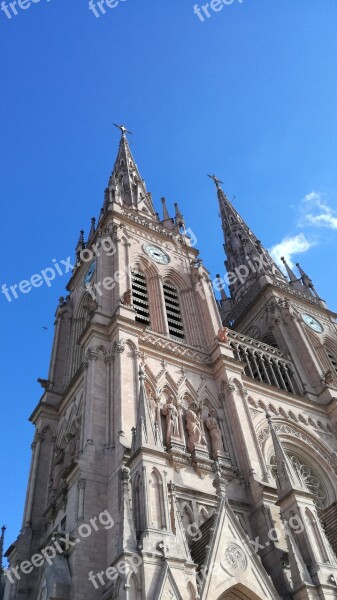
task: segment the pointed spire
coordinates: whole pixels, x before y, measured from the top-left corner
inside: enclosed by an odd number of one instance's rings
[[[181,228],[185,229],[186,227],[185,223],[184,218],[179,208],[178,202],[174,204],[175,210],[175,222],[178,227]]]
[[[95,225],[96,221],[95,217],[92,217],[91,220],[91,225],[88,239],[90,240],[93,236],[95,232]]]
[[[290,280],[290,281],[295,283],[299,281],[299,280],[294,273],[288,264],[285,258],[286,257],[281,257],[281,261],[282,261],[284,265]]]
[[[145,183],[141,176],[130,149],[126,134],[131,133],[127,128],[122,125],[113,124],[122,132],[119,148],[113,171],[110,177],[108,186],[110,194],[111,200],[119,204],[142,212],[142,216],[152,217],[157,221],[156,213],[155,213],[150,193],[147,192]]]
[[[220,292],[222,301],[228,300],[227,293],[226,295],[225,287],[221,279],[220,274],[217,274],[216,276],[217,284],[217,288]]]
[[[163,221],[166,221],[171,220],[171,219],[168,212],[167,208],[166,201],[165,197],[162,197],[161,200],[163,207]]]
[[[251,287],[260,281],[261,285],[265,285],[265,280],[261,281],[261,275],[268,276],[273,279],[276,279],[284,284],[286,280],[285,277],[264,247],[241,217],[227,197],[221,186],[221,181],[214,175],[207,175],[215,182],[220,209],[220,214],[225,241],[224,247],[227,258],[226,268],[228,272],[238,273],[230,287],[231,299],[236,303],[240,301]]]
[[[300,291],[303,291],[303,284],[302,286],[301,278],[297,278],[295,274],[288,264],[285,258],[286,257],[281,257],[281,261],[282,261],[284,265],[288,275],[290,281],[289,282],[292,287]]]
[[[307,491],[305,486],[299,474],[295,469],[287,455],[278,437],[270,414],[266,412],[266,417],[268,421],[269,425],[275,453],[275,458],[277,469],[277,484],[279,500],[288,493],[294,490]]]
[[[134,434],[132,453],[136,452],[140,448],[147,446],[156,446],[160,445],[153,420],[150,407],[145,388],[145,374],[143,368],[139,367],[139,377],[140,387],[138,411],[137,421],[135,435]]]
[[[84,235],[84,230],[82,230],[81,229],[79,239],[75,250],[76,252],[76,256],[78,262],[79,260],[81,251],[85,248]]]
[[[296,267],[297,267],[301,276],[301,278],[303,285],[304,286],[308,289],[318,298],[319,298],[319,296],[310,277],[306,274],[302,268],[301,269],[300,263],[296,263]]]

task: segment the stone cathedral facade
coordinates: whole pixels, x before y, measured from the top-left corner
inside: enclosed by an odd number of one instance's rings
[[[171,219],[164,198],[162,218],[158,215],[131,153],[123,126],[118,153],[97,225],[93,219],[87,241],[82,231],[76,251],[78,260],[67,287],[69,296],[60,299],[55,318],[55,333],[48,379],[40,380],[44,392],[30,419],[35,427],[30,475],[21,533],[6,553],[10,566],[6,578],[5,600],[337,600],[337,336],[336,315],[326,306],[301,266],[297,276],[285,262],[285,276],[226,197],[219,180],[213,177],[219,202],[230,293],[227,297],[221,278],[216,279],[222,299],[216,300],[211,282],[177,204]]]

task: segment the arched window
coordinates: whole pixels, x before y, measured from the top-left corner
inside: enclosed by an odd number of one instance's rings
[[[313,499],[317,509],[320,511],[324,510],[328,504],[328,496],[326,488],[322,479],[315,469],[310,465],[299,455],[294,453],[291,449],[285,448],[285,451],[293,466],[308,490],[313,495]],[[275,454],[271,457],[270,464],[271,470],[273,477],[276,477],[277,470],[275,458]]]
[[[75,316],[72,321],[71,330],[70,355],[70,359],[68,363],[68,380],[74,376],[83,361],[83,348],[79,345],[78,341],[82,333],[90,320],[92,313],[91,307],[92,301],[90,294],[85,294]]]
[[[181,313],[178,293],[175,287],[168,283],[164,283],[163,287],[165,304],[168,326],[170,336],[171,336],[180,340],[184,339],[184,334],[183,323]]]
[[[150,323],[150,318],[149,305],[147,283],[145,276],[140,271],[132,270],[132,300],[134,308],[136,312],[136,316],[135,320],[140,323],[149,327]]]

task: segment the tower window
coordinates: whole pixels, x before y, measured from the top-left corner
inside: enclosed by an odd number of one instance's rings
[[[133,305],[136,312],[135,320],[138,322],[148,326],[150,325],[150,319],[149,306],[147,284],[145,276],[140,272],[132,271],[132,295]]]
[[[163,287],[165,303],[167,318],[169,331],[169,335],[180,340],[184,339],[184,333],[180,307],[178,293],[175,287],[167,283],[164,283]]]

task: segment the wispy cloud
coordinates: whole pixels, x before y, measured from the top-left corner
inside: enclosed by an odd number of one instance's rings
[[[283,256],[291,267],[295,266],[292,259],[294,255],[297,255],[308,251],[311,247],[315,245],[315,241],[309,241],[303,233],[298,234],[293,236],[288,236],[283,239],[280,243],[274,245],[269,251],[273,259],[280,268],[284,271],[284,266],[281,260]]]
[[[337,229],[337,212],[329,206],[323,198],[323,196],[321,192],[312,191],[304,197],[301,203],[301,215],[300,226],[306,226],[323,227],[333,229]]]

